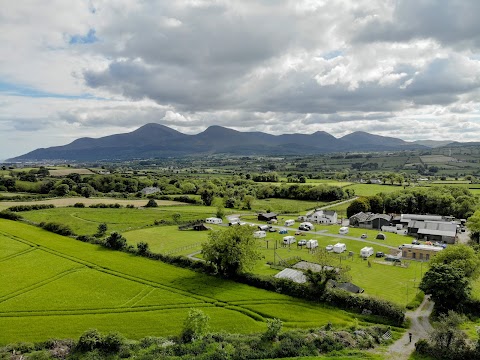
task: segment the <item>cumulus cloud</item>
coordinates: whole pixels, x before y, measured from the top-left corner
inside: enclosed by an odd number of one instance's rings
[[[114,2],[102,0],[64,2],[56,0],[47,4],[12,2],[0,9],[0,77],[7,83],[31,88],[44,93],[42,97],[10,92],[0,82],[0,131],[31,131],[32,136],[48,129],[64,139],[105,134],[109,131],[129,131],[148,122],[158,122],[186,133],[197,133],[213,123],[242,130],[276,133],[327,131],[338,136],[357,130],[412,139],[429,133],[431,138],[448,138],[451,134],[464,139],[479,135],[480,61],[480,26],[475,17],[480,11],[478,1],[380,0],[349,0],[340,2],[308,0],[281,0],[277,1],[189,0],[151,2],[120,0]]]

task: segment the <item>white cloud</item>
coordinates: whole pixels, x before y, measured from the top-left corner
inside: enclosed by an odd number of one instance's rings
[[[480,9],[477,1],[448,2],[417,1],[347,0],[339,2],[304,0],[265,1],[195,0],[150,2],[124,0],[56,1],[46,4],[37,2],[10,2],[0,9],[0,90],[0,136],[17,140],[0,144],[0,159],[26,152],[33,146],[50,146],[82,136],[98,136],[131,130],[147,122],[160,122],[186,133],[195,133],[214,123],[242,130],[257,130],[275,133],[327,131],[339,136],[357,129],[409,139],[417,137],[471,139],[479,136],[480,62],[480,29],[475,16]],[[93,30],[96,42],[71,43],[72,38],[85,38]],[[27,134],[33,140],[20,140]]]

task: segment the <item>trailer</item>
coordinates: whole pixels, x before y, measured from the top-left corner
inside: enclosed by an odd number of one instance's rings
[[[333,251],[336,253],[344,253],[342,252],[346,251],[346,245],[343,243],[338,243],[333,246]]]
[[[287,227],[291,226],[295,224],[295,220],[291,219],[287,220],[286,219],[284,226],[288,226]]]
[[[224,221],[220,218],[212,217],[208,218],[207,218],[205,222],[211,224],[222,224],[223,222]]]
[[[364,258],[367,258],[374,254],[374,249],[371,247],[365,247],[360,250],[360,256]]]
[[[264,231],[265,231],[265,232],[269,230],[269,226],[267,225],[259,225],[258,228],[259,230]]]
[[[296,238],[293,236],[285,236],[283,239],[283,243],[284,245],[288,245],[296,242]]]
[[[318,247],[318,241],[313,239],[306,241],[306,248],[310,249],[314,249]]]

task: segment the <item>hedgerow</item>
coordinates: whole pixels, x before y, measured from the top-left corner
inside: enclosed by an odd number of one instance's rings
[[[55,208],[55,205],[51,204],[34,204],[30,205],[19,205],[10,207],[7,209],[13,212],[21,212],[35,210],[39,210],[50,209]]]

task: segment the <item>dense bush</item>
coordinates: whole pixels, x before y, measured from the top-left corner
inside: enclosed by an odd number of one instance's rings
[[[52,204],[34,204],[30,205],[19,205],[10,207],[7,209],[13,212],[21,212],[35,210],[51,209],[56,207]]]
[[[69,226],[62,224],[51,222],[48,223],[42,222],[38,225],[46,230],[60,235],[67,236],[74,236],[75,234],[71,229]]]
[[[113,204],[109,204],[99,203],[97,204],[92,204],[88,206],[91,208],[122,208],[123,206],[117,203]]]
[[[83,203],[75,203],[74,206],[76,208],[85,208],[85,204]]]
[[[21,216],[11,211],[7,210],[4,210],[0,212],[0,218],[2,218],[15,221],[21,220],[22,218]]]

